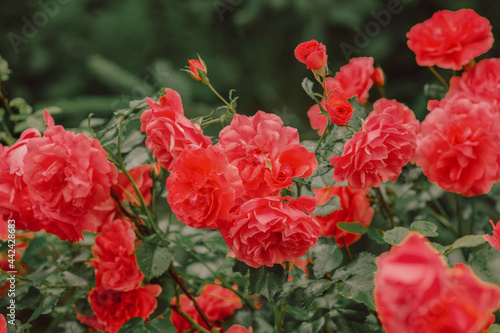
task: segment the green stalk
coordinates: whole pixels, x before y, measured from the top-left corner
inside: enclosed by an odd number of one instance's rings
[[[435,70],[433,66],[428,66],[428,67],[433,74],[434,74],[447,90],[449,90],[449,85],[439,73]]]

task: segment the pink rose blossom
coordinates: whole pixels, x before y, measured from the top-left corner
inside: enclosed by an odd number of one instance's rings
[[[492,219],[490,222],[493,227],[493,236],[492,236],[488,234],[483,235],[484,238],[491,246],[500,251],[500,221],[495,225]]]

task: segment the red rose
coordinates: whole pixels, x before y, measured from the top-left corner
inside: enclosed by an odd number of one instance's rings
[[[271,266],[287,261],[296,259],[306,253],[309,248],[315,245],[320,233],[320,226],[313,218],[302,211],[309,213],[316,207],[315,198],[303,197],[286,202],[287,197],[263,197],[252,199],[242,204],[232,215],[227,226],[221,229],[225,242],[234,253],[237,259],[243,261],[248,265],[256,268],[262,265]]]
[[[311,69],[315,70],[324,67],[327,61],[328,57],[326,53],[326,47],[322,43],[318,43],[315,39],[310,41],[301,43],[295,48],[294,53],[295,57],[302,63],[306,64],[307,69]]]
[[[151,198],[151,189],[153,182],[151,175],[153,168],[151,165],[141,165],[128,171],[129,173],[144,199],[146,205],[149,205]],[[132,184],[124,172],[118,173],[118,179],[117,184],[112,187],[114,192],[118,195],[120,201],[130,201],[134,205],[140,206],[141,204],[136,192]]]
[[[488,234],[483,235],[484,239],[489,242],[491,246],[500,251],[500,221],[495,225],[491,219],[490,222],[493,227],[493,237]]]
[[[350,233],[337,228],[338,222],[358,222],[367,228],[370,224],[375,211],[371,208],[367,196],[367,190],[354,190],[347,186],[333,186],[317,190],[313,189],[318,205],[322,205],[328,202],[334,196],[339,196],[341,208],[326,216],[314,216],[314,218],[321,226],[321,236],[326,237],[334,237],[337,245],[342,248],[345,244],[349,245],[360,239],[362,235]]]
[[[32,138],[27,144],[27,152],[24,159],[23,180],[29,191],[29,198],[33,205],[33,211],[36,218],[41,221],[45,230],[58,236],[63,240],[71,240],[76,241],[83,238],[82,230],[96,231],[99,224],[92,210],[110,199],[110,188],[117,180],[117,171],[115,166],[107,160],[107,154],[97,140],[89,138],[82,134],[76,134],[70,131],[65,131],[62,126],[56,126],[52,117],[45,111],[44,115],[48,127],[43,137]]]
[[[114,261],[115,257],[126,256],[130,256],[135,249],[136,245],[135,244],[136,236],[132,228],[132,222],[124,219],[116,219],[103,227],[101,230],[101,234],[95,238],[95,245],[92,247],[93,255],[104,261]]]
[[[170,172],[173,163],[177,157],[188,145],[193,144],[203,147],[211,146],[211,141],[208,137],[204,136],[202,130],[199,125],[191,123],[183,114],[182,103],[178,93],[170,89],[166,89],[166,94],[160,99],[160,103],[153,102],[150,98],[146,99],[152,109],[145,110],[141,116],[141,130],[147,134],[146,143],[147,148],[153,151],[153,156],[158,159],[158,164]]]
[[[180,221],[192,227],[201,228],[218,229],[219,220],[225,220],[229,217],[229,213],[237,198],[244,194],[244,188],[237,168],[229,163],[225,154],[213,145],[205,149],[195,145],[190,145],[179,155],[171,170],[171,174],[167,180],[168,202],[172,210]]]
[[[374,83],[374,78],[378,78],[374,74],[375,70],[373,66],[374,61],[372,57],[359,57],[350,59],[349,64],[342,66],[339,72],[336,73],[334,78],[328,78],[325,85],[327,94],[333,91],[334,94],[340,94],[347,98],[351,98],[357,95],[358,102],[364,105],[367,101],[370,89]]]
[[[307,114],[310,121],[311,127],[311,128],[317,131],[320,136],[323,134],[328,123],[328,117],[324,115],[320,115],[321,111],[321,110],[318,104],[314,104],[308,111]],[[323,99],[320,104],[326,109],[326,103]]]
[[[380,320],[387,333],[398,332],[416,333],[421,332],[437,333],[453,331],[458,333],[483,332],[491,323],[492,312],[496,311],[500,306],[500,288],[495,285],[482,282],[464,264],[457,264],[451,271],[442,259],[441,255],[431,246],[427,240],[415,232],[411,232],[402,243],[383,254],[377,260],[378,270],[375,275],[375,302]]]
[[[248,329],[243,326],[239,325],[233,325],[225,332],[228,333],[253,333],[253,329],[252,327],[248,328]]]
[[[241,300],[234,292],[219,285],[207,284],[209,285],[205,285],[199,296],[194,298],[204,313],[205,313],[209,321],[216,325],[216,327],[222,327],[220,322],[226,321],[233,315],[236,309],[242,308],[242,304]],[[180,307],[182,311],[186,313],[196,322],[203,327],[208,329],[208,328],[191,301],[187,296],[181,295],[180,298]],[[185,332],[191,329],[192,327],[190,323],[174,310],[171,313],[170,319],[178,332]],[[177,301],[175,299],[170,303],[175,306]]]
[[[29,191],[27,185],[23,182],[24,158],[27,152],[27,144],[30,140],[41,136],[37,130],[31,129],[27,129],[21,135],[18,141],[11,147],[4,147],[0,144],[0,223],[7,225],[7,222],[10,218],[16,220],[16,229],[20,230],[27,229],[31,231],[39,231],[43,229],[42,222],[33,216],[32,204],[29,198]]]
[[[281,155],[288,150],[301,147],[297,130],[293,128],[284,126],[280,118],[275,115],[260,111],[251,117],[240,115],[235,115],[230,125],[224,128],[219,134],[219,141],[216,146],[220,147],[228,157],[229,162],[237,167],[247,195],[251,198],[277,194],[276,183],[272,179],[280,175],[268,167],[278,163]],[[299,174],[303,172],[307,174],[309,169],[314,167],[316,161],[314,156],[314,161],[300,158],[301,163],[295,163],[293,170],[285,171],[285,175]],[[309,156],[305,151],[300,155]],[[265,177],[272,172],[276,174]],[[289,186],[287,181],[283,186]],[[304,169],[305,171],[298,171]]]
[[[352,116],[353,110],[352,106],[347,100],[344,96],[331,94],[328,98],[326,106],[326,111],[328,112],[331,122],[340,126],[347,124]]]
[[[412,27],[410,31],[406,35],[408,39],[408,46],[416,55],[416,61],[419,66],[435,66],[456,70],[461,70],[463,66],[467,64],[476,57],[488,51],[492,46],[494,40],[490,23],[486,18],[480,16],[471,9],[462,9],[455,12],[447,10],[438,11],[429,19]]]
[[[423,172],[428,178],[430,182],[436,183],[446,191],[459,193],[465,196],[472,196],[487,193],[493,184],[500,180],[500,114],[489,102],[476,102],[463,98],[448,100],[439,107],[434,108],[427,116],[421,125],[421,132],[418,136],[417,155],[418,153],[417,165],[422,167]]]
[[[116,333],[124,323],[135,317],[140,317],[146,320],[155,311],[157,304],[156,297],[160,294],[162,289],[159,285],[149,285],[144,287],[127,292],[122,292],[103,290],[94,288],[90,293],[89,300],[91,307],[95,314],[89,317],[77,314],[78,320],[82,323],[89,326],[95,330],[103,330],[107,333]]]
[[[464,72],[461,76],[455,76],[450,79],[450,90],[446,95],[446,99],[454,98],[458,95],[476,99],[482,99],[497,105],[500,105],[500,95],[498,92],[498,87],[500,84],[500,58],[483,59],[479,62],[469,71]]]
[[[95,267],[96,286],[103,289],[124,292],[139,288],[144,280],[144,274],[139,270],[135,254],[132,255],[115,257],[113,261],[107,261],[99,259],[91,261]]]
[[[387,107],[372,113],[365,120],[360,131],[356,133],[345,145],[342,156],[333,156],[330,162],[335,166],[333,178],[338,184],[347,179],[350,187],[354,189],[368,189],[372,187],[378,187],[383,182],[396,180],[404,167],[415,156],[416,142],[416,132],[415,123],[405,118],[407,113],[402,106],[394,106],[389,100],[381,103],[388,103]]]
[[[189,64],[191,77],[196,80],[201,80],[206,76],[207,70],[205,66],[201,61],[197,60],[189,60],[188,63]],[[204,72],[204,73],[200,75],[199,71],[197,70],[200,70]]]

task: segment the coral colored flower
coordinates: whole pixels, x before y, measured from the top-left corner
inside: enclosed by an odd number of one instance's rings
[[[234,253],[237,259],[243,261],[248,265],[256,268],[262,265],[271,266],[287,261],[294,260],[305,254],[309,248],[315,245],[320,233],[320,226],[312,217],[306,214],[311,212],[316,206],[314,198],[302,197],[286,202],[286,197],[263,197],[252,199],[242,204],[232,215],[227,225],[221,229],[222,236],[229,247]]]
[[[347,179],[350,187],[354,189],[368,189],[372,187],[378,187],[383,182],[396,180],[407,163],[415,157],[416,141],[416,124],[406,118],[407,112],[402,106],[395,106],[391,101],[384,101],[389,107],[381,108],[380,112],[372,112],[365,120],[360,131],[354,134],[352,138],[345,144],[343,154],[339,156],[333,156],[330,163],[335,166],[333,178],[338,184]]]
[[[490,245],[496,249],[500,251],[500,220],[499,223],[498,221],[496,227],[492,219],[490,222],[493,227],[493,237],[488,234],[483,235],[484,239],[489,242]]]
[[[108,290],[127,292],[140,287],[144,279],[144,274],[139,270],[135,254],[127,256],[120,256],[111,261],[95,260],[91,260],[95,267],[96,287]]]
[[[229,162],[237,167],[245,188],[246,193],[250,198],[278,194],[276,179],[277,174],[266,176],[266,174],[274,172],[268,167],[280,163],[280,155],[289,150],[301,147],[297,130],[293,128],[284,126],[280,118],[275,115],[260,111],[251,117],[240,115],[235,115],[230,125],[224,128],[219,134],[219,141],[216,146],[220,147],[228,157]],[[293,167],[284,173],[288,176],[294,175],[298,177],[309,174],[308,170],[314,168],[317,162],[315,158],[302,149],[303,153]],[[278,186],[289,186],[288,183]]]
[[[250,327],[247,329],[246,327],[239,325],[233,325],[225,332],[228,333],[253,333],[253,329],[254,328]]]
[[[29,190],[29,198],[32,203],[34,216],[41,222],[45,230],[58,236],[63,240],[71,240],[75,241],[83,238],[82,230],[96,231],[99,223],[92,210],[107,201],[110,197],[110,188],[117,180],[117,171],[115,166],[107,160],[107,154],[97,140],[89,138],[82,134],[76,134],[70,131],[65,131],[62,126],[56,126],[52,117],[45,111],[44,116],[47,123],[47,129],[42,137],[35,137],[29,140],[26,145],[27,152],[24,159],[23,180]]]
[[[1,315],[0,313],[0,333],[7,333],[7,323],[5,318],[2,313]],[[235,330],[233,330],[233,333],[237,333],[237,331]],[[242,332],[244,332],[243,330]]]
[[[219,148],[212,146],[204,148],[194,145],[190,145],[179,155],[171,170],[171,174],[167,180],[168,202],[172,210],[180,221],[192,227],[201,228],[218,229],[219,220],[226,220],[237,198],[244,194],[244,188],[236,166],[229,164],[226,156]]]
[[[483,332],[491,322],[492,313],[500,307],[500,288],[495,285],[483,282],[477,278],[469,268],[462,264],[457,264],[453,269],[449,269],[439,253],[432,247],[427,240],[415,232],[411,232],[402,243],[383,254],[376,261],[378,269],[375,275],[375,288],[374,292],[376,308],[383,327],[388,333],[397,332],[405,332],[409,333],[426,332],[433,333],[454,331],[458,333]]]
[[[340,126],[347,124],[352,116],[353,110],[352,106],[347,100],[344,96],[339,95],[335,95],[331,94],[328,98],[326,106],[326,111],[328,112],[329,116],[331,122]]]
[[[375,85],[376,84],[382,86],[385,84],[385,79],[384,74],[381,68],[379,67],[374,67],[374,71],[372,75],[372,79]]]
[[[498,92],[498,88],[500,84],[500,58],[483,59],[479,62],[469,71],[464,72],[461,76],[455,76],[450,79],[450,89],[445,98],[448,99],[454,98],[458,95],[476,99],[481,99],[494,103],[492,104],[500,105],[500,95]]]
[[[101,234],[95,238],[95,245],[92,247],[93,255],[104,261],[114,261],[115,257],[126,256],[130,256],[135,249],[136,245],[135,242],[136,236],[132,228],[132,222],[124,219],[117,219],[104,226],[101,230]]]
[[[374,76],[375,70],[373,66],[374,59],[371,57],[359,57],[350,59],[349,64],[342,66],[339,72],[336,73],[334,78],[328,78],[325,85],[327,94],[333,91],[334,94],[339,94],[349,98],[356,96],[360,104],[366,104],[368,98],[370,89],[374,83],[374,79],[378,76]]]
[[[157,305],[157,301],[156,297],[160,294],[162,289],[159,285],[149,285],[127,292],[120,292],[96,289],[92,289],[89,296],[89,302],[95,314],[91,316],[85,316],[77,313],[77,319],[82,323],[90,327],[95,330],[103,330],[107,333],[116,333],[124,323],[135,317],[140,317],[146,320],[154,311]]]
[[[336,242],[339,247],[343,247],[345,244],[349,245],[360,239],[361,235],[347,232],[340,229],[336,226],[340,222],[358,222],[367,228],[370,224],[375,211],[371,208],[367,196],[367,190],[354,190],[347,186],[333,186],[317,190],[313,189],[318,205],[322,205],[328,202],[334,196],[339,196],[341,208],[326,216],[314,216],[314,218],[321,226],[321,236],[326,237],[334,237]]]
[[[500,181],[500,113],[489,102],[475,102],[464,98],[450,99],[433,109],[421,124],[421,132],[418,136],[417,155],[418,153],[417,165],[422,167],[423,172],[428,178],[430,182],[436,183],[446,191],[459,193],[465,196],[472,196],[487,193],[493,184]]]
[[[6,226],[9,219],[16,219],[16,230],[28,229],[35,232],[43,229],[42,221],[34,218],[33,213],[32,204],[29,198],[29,190],[23,180],[24,158],[27,152],[27,144],[30,140],[41,136],[37,130],[31,129],[26,129],[21,135],[18,141],[11,147],[4,147],[0,144],[0,223]]]
[[[153,182],[151,175],[153,168],[151,165],[141,165],[128,171],[133,180],[143,197],[146,205],[149,205],[151,198],[151,189]],[[132,184],[124,172],[118,174],[118,183],[112,187],[114,192],[118,195],[120,201],[130,201],[134,205],[140,206],[141,204],[140,200],[138,197]]]
[[[315,40],[310,41],[301,43],[295,48],[294,52],[295,58],[306,65],[308,69],[316,70],[324,67],[327,61],[328,57],[326,53],[326,46],[320,43]]]
[[[205,66],[201,61],[197,60],[189,60],[188,62],[189,64],[191,77],[196,80],[201,80],[206,76],[207,70]],[[200,75],[200,74],[198,70],[200,70],[204,72],[205,73]]]
[[[320,115],[321,111],[319,105],[315,104],[308,110],[307,114],[310,121],[311,127],[313,129],[317,131],[320,136],[322,135],[328,123],[328,117],[324,115]],[[321,102],[322,106],[326,109],[326,103],[323,99]]]
[[[488,51],[492,46],[494,40],[492,32],[492,27],[489,21],[485,18],[480,16],[474,11],[470,9],[462,9],[455,12],[447,10],[438,11],[429,19],[412,27],[410,31],[406,35],[408,39],[408,46],[416,55],[416,61],[419,66],[437,66],[443,68],[458,70],[478,56]]]
[[[242,303],[240,298],[232,291],[221,286],[212,284],[206,284],[202,290],[199,296],[194,298],[210,322],[214,323],[217,327],[221,327],[221,322],[226,321],[233,315],[236,309],[242,308]],[[180,298],[180,308],[192,318],[196,322],[205,328],[208,328],[191,301],[187,296],[181,295]],[[174,310],[172,310],[170,318],[178,332],[185,332],[192,328],[191,324],[187,321],[179,314]],[[175,299],[170,303],[175,306],[177,301]]]
[[[211,141],[208,137],[204,136],[202,130],[199,125],[191,123],[184,115],[181,100],[179,94],[175,91],[170,89],[166,89],[166,94],[160,99],[160,103],[154,102],[149,98],[145,99],[151,108],[144,111],[141,117],[141,131],[147,133],[146,144],[147,148],[153,151],[153,156],[157,159],[160,166],[170,171],[176,158],[188,145],[193,144],[203,147],[211,146]]]

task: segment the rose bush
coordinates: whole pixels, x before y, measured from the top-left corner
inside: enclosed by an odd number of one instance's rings
[[[5,120],[0,136],[0,190],[0,312],[0,331],[75,332],[79,331],[240,333],[247,332],[495,332],[499,330],[500,288],[500,250],[498,202],[500,198],[500,115],[498,101],[499,59],[473,60],[491,47],[493,38],[489,21],[470,10],[438,11],[432,18],[410,29],[408,45],[415,53],[418,65],[456,69],[449,83],[431,68],[443,86],[427,85],[418,103],[409,104],[385,97],[385,82],[390,80],[372,57],[357,57],[330,73],[326,46],[316,40],[300,43],[293,53],[318,83],[306,78],[301,82],[305,93],[316,103],[307,112],[311,128],[303,134],[272,112],[257,111],[250,115],[239,114],[238,97],[230,90],[227,99],[215,89],[208,76],[208,64],[201,59],[188,61],[185,70],[198,86],[207,86],[224,104],[199,116],[183,106],[180,94],[169,87],[114,113],[111,120],[90,118],[76,130],[57,125],[49,112],[22,108],[20,99],[10,100],[4,89],[6,63],[0,57],[0,117]],[[425,83],[409,81],[417,92]],[[421,116],[426,101],[429,113]]]

